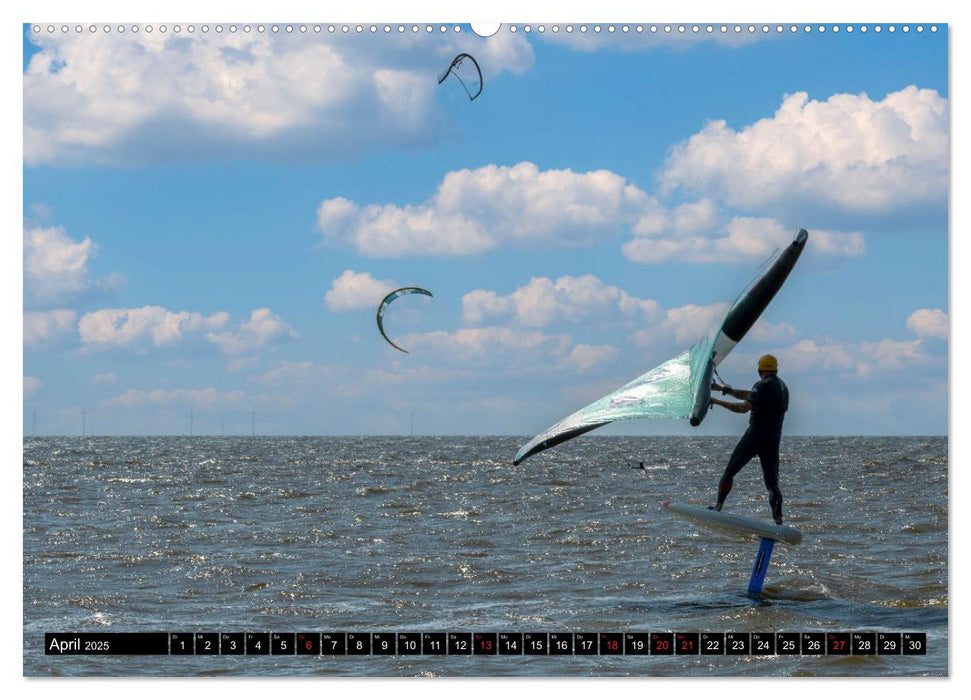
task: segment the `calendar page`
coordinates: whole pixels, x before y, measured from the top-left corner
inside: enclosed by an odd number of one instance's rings
[[[949,672],[949,26],[947,22],[651,22],[645,6],[626,21],[592,22],[327,22],[323,5],[307,20],[110,22],[55,17],[23,23],[22,308],[23,675],[31,677],[664,677],[947,676]]]

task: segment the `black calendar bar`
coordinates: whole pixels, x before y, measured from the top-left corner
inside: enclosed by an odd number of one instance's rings
[[[682,654],[695,655],[699,654],[700,644],[700,633],[675,633],[675,654]]]
[[[45,654],[55,656],[100,655],[184,655],[299,656],[391,656],[414,655],[469,656],[572,656],[605,655],[632,656],[717,655],[773,656],[782,655],[835,656],[898,655],[927,655],[927,633],[858,631],[846,632],[542,632],[364,632],[204,632],[180,631],[176,632],[121,633],[58,632],[44,634]]]
[[[169,655],[169,633],[45,633],[45,654],[50,655]]]
[[[529,655],[538,655],[545,656],[549,654],[549,633],[524,633],[524,654]]]
[[[321,654],[321,633],[296,633],[296,653],[299,655],[317,655]]]

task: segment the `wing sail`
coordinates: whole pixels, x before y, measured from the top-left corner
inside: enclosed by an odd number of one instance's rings
[[[777,256],[764,274],[738,296],[719,324],[707,335],[696,342],[690,349],[647,372],[610,394],[573,413],[533,438],[518,451],[513,463],[517,465],[528,457],[579,435],[617,420],[635,418],[688,418],[691,425],[696,426],[703,421],[710,405],[711,382],[714,369],[733,349],[762,313],[791,272],[807,241],[808,233],[801,228],[791,244]]]
[[[686,351],[633,380],[619,389],[572,414],[538,435],[520,449],[514,460],[514,464],[518,464],[528,457],[541,451],[613,421],[632,418],[662,417],[669,418],[686,417],[690,409],[690,361],[691,351]]]
[[[689,421],[692,426],[698,426],[706,415],[710,405],[711,377],[715,367],[731,352],[757,320],[782,286],[798,260],[808,240],[808,233],[800,228],[791,244],[777,255],[764,273],[756,279],[754,283],[740,294],[721,323],[711,336],[709,362],[693,387],[694,402]]]

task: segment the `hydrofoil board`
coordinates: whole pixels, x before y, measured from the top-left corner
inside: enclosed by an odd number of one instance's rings
[[[736,534],[741,534],[768,539],[792,545],[799,544],[802,540],[802,533],[797,529],[783,525],[770,524],[756,519],[706,508],[702,506],[666,501],[661,506],[666,510],[710,528]]]

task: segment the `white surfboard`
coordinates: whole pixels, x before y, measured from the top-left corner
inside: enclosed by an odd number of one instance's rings
[[[778,525],[735,514],[718,511],[701,506],[665,501],[661,506],[666,510],[705,526],[730,533],[761,537],[793,545],[799,544],[802,540],[802,533],[797,529],[783,525]]]

